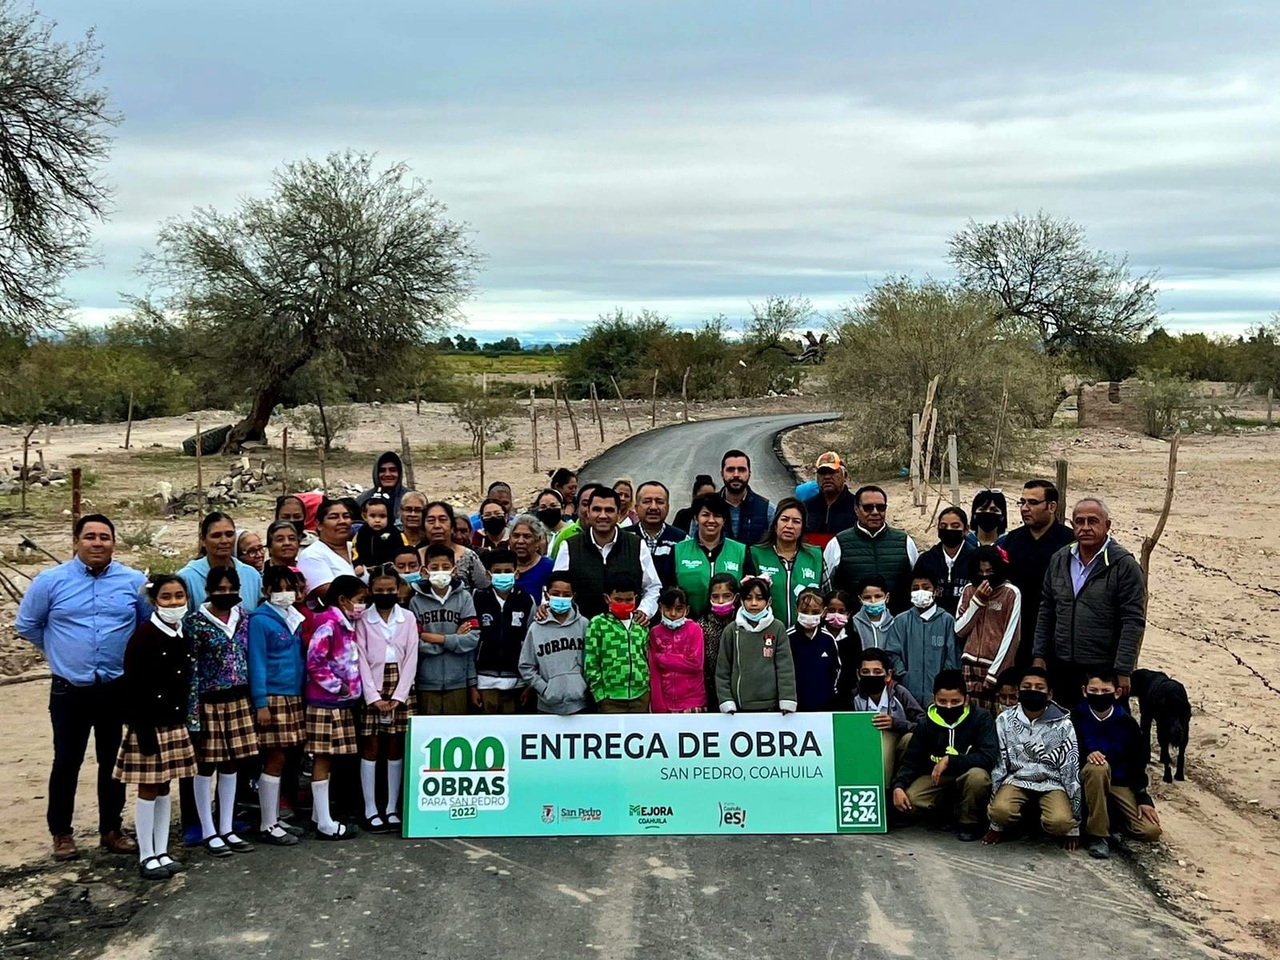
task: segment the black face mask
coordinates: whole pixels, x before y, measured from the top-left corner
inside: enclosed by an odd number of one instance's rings
[[[1049,702],[1049,695],[1046,691],[1032,690],[1019,690],[1019,702],[1025,708],[1033,712],[1037,712],[1046,708]]]
[[[210,594],[207,599],[211,607],[217,610],[224,611],[228,611],[241,602],[241,598],[239,593],[222,593],[218,594]]]
[[[886,678],[883,676],[860,676],[858,679],[858,685],[859,693],[865,698],[869,700],[879,700],[884,691],[886,684]]]
[[[974,513],[973,520],[975,525],[984,532],[991,532],[998,529],[1002,521],[1001,515],[997,513],[986,512]]]
[[[945,723],[949,725],[954,724],[960,720],[965,708],[963,705],[951,707],[943,707],[935,705],[933,710],[939,718]]]
[[[551,507],[538,510],[535,515],[539,521],[549,528],[557,526],[562,520],[562,514],[560,508],[556,507]]]
[[[1096,693],[1094,694],[1086,694],[1086,699],[1092,709],[1100,713],[1106,712],[1115,705],[1116,699],[1114,693]]]
[[[396,594],[373,594],[371,598],[375,608],[379,610],[387,610],[391,609],[397,605],[399,599]]]
[[[963,530],[949,529],[942,529],[938,531],[938,539],[944,546],[953,548],[960,545],[964,540],[966,535]]]
[[[482,527],[485,532],[492,537],[499,535],[506,528],[506,521],[505,517],[491,517],[482,519]]]

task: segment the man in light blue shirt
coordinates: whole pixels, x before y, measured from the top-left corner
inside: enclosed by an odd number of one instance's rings
[[[136,843],[120,831],[126,788],[111,775],[122,736],[124,697],[122,676],[125,649],[137,626],[148,620],[153,611],[141,592],[146,576],[113,560],[115,529],[108,517],[95,514],[82,517],[74,527],[75,558],[38,574],[23,597],[15,626],[16,632],[43,652],[51,672],[50,716],[54,735],[54,759],[48,789],[47,823],[54,840],[54,858],[65,861],[79,855],[72,837],[76,789],[91,730],[94,736],[98,773],[99,831],[103,847],[115,853],[137,853]]]

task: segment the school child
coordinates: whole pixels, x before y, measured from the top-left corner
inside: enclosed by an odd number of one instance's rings
[[[856,633],[860,649],[874,648],[882,649],[895,616],[887,609],[890,598],[886,578],[874,574],[861,585],[859,597],[860,604],[858,609],[850,619],[848,634],[850,638]]]
[[[726,713],[780,710],[784,715],[797,710],[797,693],[793,659],[785,631],[773,616],[771,609],[771,584],[766,578],[755,576],[743,577],[740,590],[741,606],[733,621],[723,632],[716,668],[716,685],[719,710]]]
[[[537,697],[537,708],[539,712],[563,715],[577,714],[589,708],[590,698],[584,674],[584,656],[587,621],[576,608],[571,574],[567,571],[557,571],[550,575],[545,587],[545,593],[548,615],[544,620],[533,622],[526,633],[519,664],[520,676]]]
[[[362,565],[368,570],[380,565],[394,563],[397,554],[404,545],[404,538],[390,515],[391,499],[382,493],[374,493],[364,504],[361,510],[362,524],[355,534],[353,563]]]
[[[912,575],[911,609],[894,617],[885,640],[884,649],[890,658],[897,684],[906,687],[921,705],[932,700],[933,681],[941,670],[958,670],[960,665],[954,620],[938,602],[944,586],[933,579],[938,575],[935,569],[925,564],[917,564]]]
[[[1014,664],[1020,642],[1021,594],[1017,587],[1008,582],[1008,561],[1003,548],[983,545],[973,552],[970,584],[965,587],[957,609],[956,636],[964,641],[961,662],[971,701],[994,713],[996,706],[995,692],[999,676]]]
[[[850,612],[854,606],[853,599],[847,591],[837,588],[828,591],[824,598],[823,622],[827,630],[841,647],[843,653],[843,645],[846,635]],[[860,647],[855,652],[860,652]]]
[[[357,577],[341,574],[331,582],[315,618],[315,628],[307,648],[306,669],[306,735],[308,747],[313,757],[311,783],[313,814],[317,839],[336,841],[350,839],[358,833],[354,827],[334,820],[331,815],[329,775],[333,756],[354,755],[357,751],[354,709],[363,694],[354,624],[366,613],[366,587]]]
[[[814,588],[806,588],[797,596],[795,625],[788,631],[788,642],[794,664],[797,693],[798,711],[827,711],[836,709],[837,690],[842,669],[841,659],[835,639],[822,625],[824,602],[821,592]]]
[[[263,760],[263,768],[258,781],[260,816],[259,842],[279,846],[291,846],[298,843],[297,828],[291,829],[281,822],[281,779],[289,753],[297,752],[305,740],[302,694],[305,674],[304,614],[298,609],[306,592],[299,573],[286,566],[268,566],[263,572],[264,601],[248,616],[248,677],[250,706],[255,712],[255,724]]]
[[[123,666],[127,730],[119,751],[113,773],[115,780],[138,786],[135,814],[140,876],[148,880],[167,879],[185,868],[167,854],[171,819],[171,780],[195,775],[195,757],[188,730],[198,723],[191,682],[192,666],[188,642],[181,628],[189,605],[184,581],[176,576],[156,576],[146,585],[146,594],[155,609],[151,618],[137,628],[126,647]]]
[[[703,633],[704,648],[703,663],[704,685],[707,705],[718,704],[715,676],[716,667],[723,631],[733,622],[737,611],[739,581],[732,575],[726,573],[713,576],[710,581],[708,609],[697,622]]]
[[[690,608],[686,591],[673,585],[664,589],[659,597],[660,622],[650,627],[648,652],[650,676],[651,708],[652,713],[705,713],[707,703],[704,681],[704,637],[698,624],[688,618]]]
[[[475,693],[476,673],[475,657],[479,639],[478,626],[472,594],[455,575],[455,561],[452,547],[444,544],[434,544],[425,550],[425,580],[415,584],[410,608],[416,619],[419,632],[419,655],[415,685],[418,715],[459,715],[467,713],[469,701],[479,707],[479,694]]]
[[[901,763],[910,742],[912,731],[925,715],[924,708],[909,691],[895,680],[888,655],[881,649],[868,647],[861,652],[850,691],[849,710],[876,713],[872,720],[873,724],[882,734],[882,761],[886,788],[892,782],[897,765]]]
[[[194,800],[201,827],[201,840],[210,854],[219,858],[253,851],[253,846],[233,832],[238,764],[259,755],[259,744],[249,700],[248,671],[248,616],[241,602],[241,580],[234,566],[210,567],[205,584],[205,601],[185,617],[184,628],[193,657],[193,677],[199,704],[199,733],[193,736],[198,772],[193,781]],[[217,773],[217,822],[215,826],[213,776]]]
[[[1021,680],[1021,669],[1015,666],[1008,669],[1001,673],[997,681],[996,693],[996,708],[993,715],[997,716],[1004,711],[1017,707],[1019,700],[1019,692]]]
[[[607,611],[591,619],[585,630],[584,673],[599,713],[648,713],[650,705],[650,683],[647,653],[648,629],[634,621],[638,590],[638,586],[628,574],[617,571],[606,575],[605,599],[608,605]]]
[[[517,556],[509,548],[501,547],[482,553],[482,561],[490,576],[490,586],[474,591],[473,603],[479,622],[479,639],[475,656],[477,684],[483,712],[487,714],[512,714],[527,704],[531,692],[519,674],[519,660],[528,627],[533,620],[537,602],[524,588],[516,585]]]
[[[357,653],[365,704],[361,719],[362,740],[360,773],[364,804],[365,827],[372,832],[398,831],[402,823],[398,813],[404,766],[404,735],[408,728],[408,699],[418,660],[418,634],[413,616],[399,605],[400,578],[391,565],[376,568],[369,580],[370,606],[355,624]],[[385,758],[386,808],[379,814],[376,798],[376,773],[379,757]]]

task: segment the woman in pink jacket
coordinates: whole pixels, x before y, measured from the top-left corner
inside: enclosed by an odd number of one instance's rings
[[[687,593],[680,587],[667,587],[659,597],[661,621],[650,628],[648,658],[650,667],[651,713],[700,713],[706,710],[706,690],[703,677],[704,647],[703,631],[696,621],[688,619],[689,606]]]
[[[415,617],[398,604],[401,581],[393,566],[388,565],[375,569],[369,581],[371,606],[356,623],[356,644],[365,702],[361,725],[361,781],[365,807],[365,827],[372,832],[398,831],[401,825],[398,808],[403,772],[404,735],[407,730],[409,713],[406,706],[417,667],[418,653],[418,634]],[[386,811],[380,814],[376,799],[376,768],[380,754],[386,756]]]

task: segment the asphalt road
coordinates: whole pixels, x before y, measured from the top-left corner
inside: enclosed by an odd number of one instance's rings
[[[992,848],[960,843],[948,835],[912,829],[880,837],[645,837],[572,839],[414,840],[372,835],[337,844],[309,840],[291,849],[268,848],[223,862],[192,853],[192,868],[171,892],[135,916],[111,947],[113,956],[226,960],[239,957],[312,958],[494,957],[709,958],[935,958],[945,960],[1087,957],[1186,958],[1213,956],[1194,929],[1169,913],[1124,858],[1101,863],[1042,840],[1016,841]],[[681,492],[697,471],[716,473],[721,452],[736,446],[753,454],[756,487],[773,498],[790,491],[791,478],[770,454],[777,431],[812,417],[761,417],[683,425],[631,440],[589,465],[585,477],[659,476]]]

